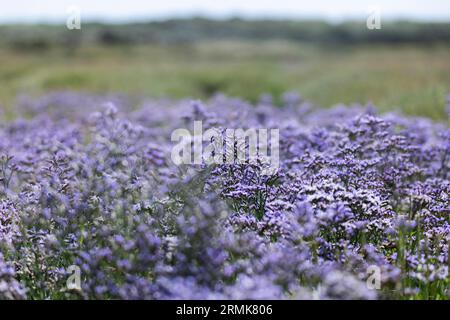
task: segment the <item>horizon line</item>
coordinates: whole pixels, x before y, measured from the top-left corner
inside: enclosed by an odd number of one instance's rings
[[[228,15],[182,14],[177,15],[151,16],[143,16],[111,17],[89,16],[82,19],[82,23],[87,24],[127,24],[161,22],[177,20],[194,20],[198,19],[216,21],[229,21],[233,20],[252,21],[265,21],[322,22],[330,24],[340,24],[350,22],[363,22],[367,19],[359,15],[351,15],[344,17],[327,17],[323,15],[252,15],[232,14]],[[64,18],[38,17],[34,18],[28,17],[16,17],[4,19],[0,18],[0,25],[53,25],[64,24],[67,20]],[[438,23],[450,24],[450,18],[442,18],[416,17],[403,15],[387,16],[382,20],[388,23],[402,22],[423,23],[429,24]]]

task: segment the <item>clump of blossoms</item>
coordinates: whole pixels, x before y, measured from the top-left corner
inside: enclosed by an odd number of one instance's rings
[[[450,234],[450,131],[447,123],[392,113],[380,115],[370,106],[337,107],[319,110],[295,94],[287,93],[281,106],[275,106],[267,95],[254,105],[235,98],[216,96],[204,104],[197,101],[147,100],[136,108],[122,96],[105,97],[69,92],[55,92],[38,99],[21,97],[18,101],[16,120],[0,122],[0,299],[402,299],[449,299],[448,245]],[[171,161],[171,133],[178,128],[189,128],[200,119],[205,127],[223,131],[228,128],[277,128],[280,133],[280,167],[269,174],[262,169],[262,162],[251,163],[177,166]],[[379,269],[379,291],[368,285],[373,267]],[[79,287],[68,286],[75,266],[79,271]]]

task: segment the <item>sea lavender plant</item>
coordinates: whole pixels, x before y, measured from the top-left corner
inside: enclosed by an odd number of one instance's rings
[[[17,110],[28,120],[18,119],[0,124],[0,299],[371,299],[384,298],[407,299],[449,299],[448,246],[450,235],[450,131],[446,123],[394,114],[377,114],[373,107],[339,106],[329,109],[316,108],[293,93],[284,95],[282,106],[275,106],[269,96],[263,97],[256,105],[219,95],[204,103],[196,101],[147,100],[135,109],[124,97],[56,92],[38,99],[20,97]],[[176,166],[171,160],[171,132],[178,128],[190,129],[194,121],[203,121],[204,128],[217,128],[221,133],[227,128],[276,128],[280,130],[280,167],[270,174],[264,173],[262,159],[252,163]],[[366,284],[371,266],[380,269],[380,290],[374,290]],[[67,287],[72,265],[80,268],[80,288]]]

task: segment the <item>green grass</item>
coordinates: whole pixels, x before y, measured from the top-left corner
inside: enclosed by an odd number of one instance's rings
[[[263,93],[272,93],[277,100],[285,90],[296,90],[313,103],[326,107],[339,103],[363,103],[372,102],[383,111],[400,110],[408,114],[427,116],[436,119],[445,119],[445,95],[450,93],[450,46],[419,47],[415,46],[359,46],[329,47],[273,41],[269,42],[207,42],[189,45],[109,47],[92,46],[79,48],[77,52],[71,53],[65,48],[55,48],[42,51],[26,52],[0,48],[0,105],[12,113],[16,96],[21,93],[39,95],[51,90],[65,89],[98,92],[117,92],[140,96],[156,96],[206,98],[217,91],[255,101]]]

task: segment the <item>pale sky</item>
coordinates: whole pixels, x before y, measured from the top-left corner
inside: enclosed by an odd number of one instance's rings
[[[257,18],[322,18],[332,21],[338,21],[346,19],[363,19],[367,17],[370,7],[378,7],[381,11],[382,18],[393,19],[397,18],[419,20],[444,21],[450,22],[450,0],[316,0],[271,0],[164,0],[160,1],[128,0],[123,1],[101,0],[0,0],[0,23],[17,22],[21,23],[42,22],[53,22],[57,23],[65,21],[68,16],[67,9],[71,6],[77,6],[81,11],[81,20],[97,20],[117,22],[140,20],[162,19],[172,17],[207,16],[218,18],[236,17]]]

